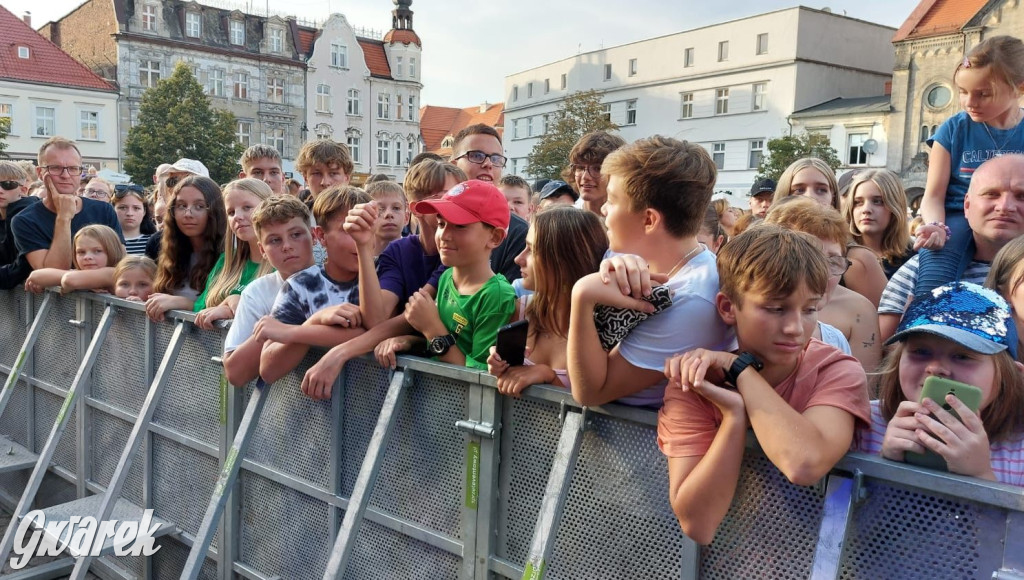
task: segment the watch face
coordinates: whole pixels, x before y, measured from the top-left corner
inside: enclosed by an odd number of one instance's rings
[[[428,346],[428,351],[432,354],[438,356],[443,355],[450,348],[450,344],[445,336],[432,338]]]

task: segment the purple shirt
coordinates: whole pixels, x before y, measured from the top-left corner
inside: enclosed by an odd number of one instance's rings
[[[417,236],[413,235],[392,241],[380,255],[376,265],[376,269],[381,289],[394,293],[399,299],[399,307],[403,307],[411,295],[427,284],[437,287],[440,276],[446,267],[442,265],[439,254],[426,255]]]

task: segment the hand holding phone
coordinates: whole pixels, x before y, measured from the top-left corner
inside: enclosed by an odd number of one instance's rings
[[[944,400],[948,394],[952,394],[973,412],[977,414],[982,400],[982,392],[978,387],[939,377],[931,376],[926,379],[919,398],[922,403],[926,399],[930,399],[956,418],[962,420],[953,408]],[[925,453],[905,452],[905,462],[912,464],[936,470],[948,471],[949,468],[945,459],[933,451],[926,449]]]
[[[496,348],[498,356],[507,363],[510,367],[523,365],[525,356],[525,352],[529,327],[526,319],[511,323],[500,328],[497,333]]]

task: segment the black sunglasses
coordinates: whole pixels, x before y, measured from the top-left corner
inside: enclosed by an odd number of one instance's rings
[[[115,192],[114,197],[119,199],[130,193],[133,193],[141,195],[145,195],[145,190],[142,186],[133,184],[119,184],[115,186]]]
[[[21,186],[21,182],[14,180],[4,180],[0,182],[0,188],[1,188],[7,191],[11,191]]]
[[[172,176],[163,181],[168,189],[173,189],[180,180],[182,178],[178,176]]]

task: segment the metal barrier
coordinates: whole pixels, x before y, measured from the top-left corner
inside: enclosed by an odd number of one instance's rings
[[[534,385],[519,399],[500,397],[489,374],[406,357],[395,374],[364,358],[348,363],[331,401],[313,401],[300,394],[298,384],[315,355],[278,383],[235,389],[225,383],[218,363],[224,333],[195,330],[185,313],[166,323],[149,323],[139,305],[95,294],[40,297],[0,291],[0,378],[20,368],[21,376],[0,393],[0,434],[30,453],[42,454],[73,382],[78,390],[36,496],[36,506],[66,513],[96,514],[101,504],[150,508],[173,529],[152,557],[100,557],[90,569],[105,578],[649,578],[736,578],[1019,577],[1024,567],[1024,493],[1020,489],[929,471],[850,453],[819,487],[794,487],[750,444],[733,507],[710,547],[699,548],[683,536],[667,501],[666,461],[655,445],[655,412],[613,405],[581,410],[562,389]],[[0,501],[13,509],[31,483],[28,469],[0,469]],[[12,577],[52,577],[70,572],[76,561],[65,558],[16,573]],[[39,311],[38,338],[21,361],[18,354]],[[132,430],[139,434],[137,450],[129,446]],[[91,563],[79,557],[77,574]]]

